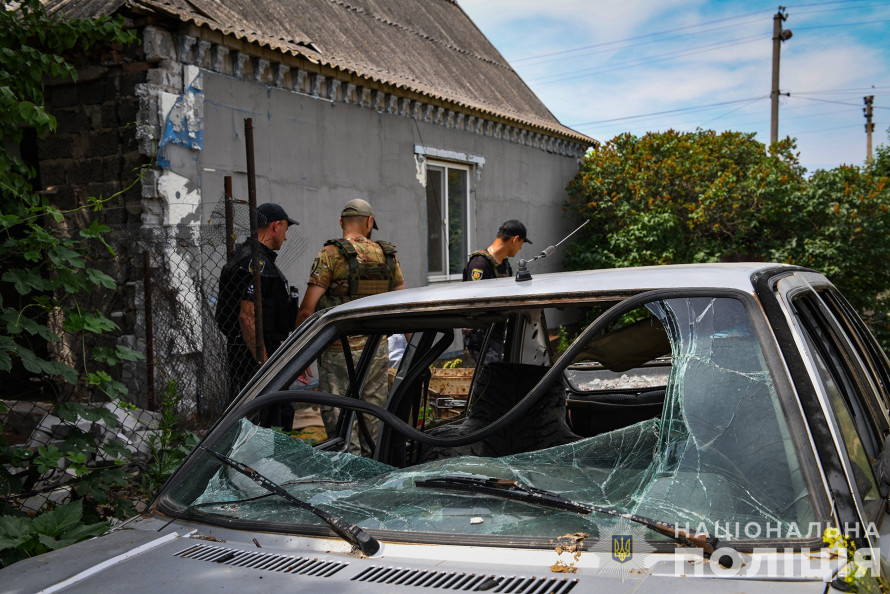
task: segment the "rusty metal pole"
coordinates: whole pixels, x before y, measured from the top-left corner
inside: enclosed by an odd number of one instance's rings
[[[234,225],[233,191],[232,176],[224,176],[224,199],[225,221],[226,247],[226,260],[231,260],[235,248]]]
[[[149,410],[156,410],[156,398],[154,370],[154,350],[152,304],[152,288],[150,263],[150,253],[146,249],[143,256],[144,298],[144,305],[146,322],[145,326],[146,346],[146,381],[148,389],[148,406]]]
[[[252,249],[252,269],[254,278],[255,328],[255,341],[260,353],[264,344],[263,337],[261,279],[259,260],[259,249],[256,192],[256,184],[253,135],[253,122],[251,117],[244,120],[245,132],[249,210],[250,216],[250,234]]]

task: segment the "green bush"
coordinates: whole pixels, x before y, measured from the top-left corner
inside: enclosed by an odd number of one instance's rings
[[[140,358],[141,354],[102,338],[118,328],[103,312],[86,309],[83,297],[97,290],[115,289],[115,280],[89,263],[90,249],[97,248],[115,256],[102,235],[109,229],[96,220],[73,236],[64,230],[66,218],[76,211],[98,211],[113,197],[90,197],[86,205],[65,212],[34,187],[36,172],[20,157],[16,148],[29,128],[40,138],[56,131],[56,119],[44,109],[44,80],[50,78],[76,80],[77,72],[64,56],[72,52],[82,53],[98,43],[124,44],[136,40],[121,18],[67,20],[48,14],[40,0],[24,0],[6,5],[0,15],[0,272],[0,372],[22,369],[32,377],[80,386],[92,399],[118,401],[127,391],[109,372],[120,362]],[[117,494],[132,481],[131,453],[120,444],[105,442],[73,426],[78,420],[103,421],[112,428],[119,423],[111,411],[76,402],[61,402],[54,412],[72,428],[60,446],[46,445],[33,450],[12,446],[0,432],[0,519],[0,565],[70,544],[105,531],[108,517],[125,517],[135,512],[131,499]],[[62,464],[74,471],[72,503],[54,507],[50,503],[32,518],[19,509],[16,499],[44,474]],[[62,343],[61,335],[67,335],[80,349],[69,358],[53,357],[45,346]],[[92,455],[101,453],[102,463]]]
[[[108,529],[108,522],[84,523],[83,517],[82,500],[76,500],[70,503],[45,512],[33,518],[7,515],[0,516],[0,568],[23,559],[67,546],[88,538],[100,535]]]
[[[846,166],[814,173],[809,179],[798,161],[793,140],[784,140],[769,148],[755,140],[753,133],[699,131],[688,133],[675,132],[649,133],[642,137],[620,135],[588,154],[568,187],[567,213],[574,218],[591,220],[582,237],[566,250],[565,266],[570,270],[664,264],[731,261],[772,261],[799,264],[825,273],[862,313],[886,349],[890,346],[890,309],[886,302],[890,273],[886,264],[890,255],[890,189],[881,169]]]

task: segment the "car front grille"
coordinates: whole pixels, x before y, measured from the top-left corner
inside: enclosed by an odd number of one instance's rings
[[[223,547],[197,544],[174,554],[174,556],[189,559],[218,563],[233,566],[250,568],[284,573],[315,576],[320,577],[331,577],[349,564],[316,559],[278,554],[247,551]]]
[[[448,590],[505,593],[540,594],[565,594],[572,591],[578,580],[511,576],[512,577],[461,572],[431,571],[426,570],[383,567],[370,567],[351,579],[354,581],[402,586],[410,586]]]

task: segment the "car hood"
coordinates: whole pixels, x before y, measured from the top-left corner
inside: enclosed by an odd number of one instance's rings
[[[221,530],[210,527],[148,520],[136,522],[137,528],[127,528],[18,563],[0,571],[4,593],[129,591],[150,592],[264,591],[319,592],[465,591],[566,593],[599,590],[614,592],[659,592],[683,588],[735,591],[760,591],[780,587],[782,592],[822,592],[826,584],[818,578],[777,582],[773,580],[692,578],[671,575],[673,562],[666,560],[626,575],[608,575],[586,566],[580,558],[576,568],[572,556],[549,551],[385,544],[381,554],[374,559],[354,555],[347,544],[334,540]]]

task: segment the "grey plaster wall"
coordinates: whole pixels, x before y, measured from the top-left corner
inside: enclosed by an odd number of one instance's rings
[[[207,221],[223,195],[223,177],[233,175],[235,197],[247,199],[244,118],[253,119],[258,202],[279,201],[301,224],[296,233],[308,246],[298,258],[289,258],[284,272],[302,291],[314,257],[326,239],[341,236],[337,220],[343,204],[354,197],[366,198],[373,204],[380,228],[375,238],[390,240],[396,245],[408,287],[426,285],[426,191],[418,179],[415,145],[484,158],[482,170],[471,176],[475,210],[474,247],[488,246],[501,222],[512,217],[525,221],[534,244],[520,254],[529,258],[548,245],[558,242],[573,226],[562,215],[565,187],[577,171],[577,157],[558,155],[538,148],[487,135],[485,126],[471,130],[450,126],[443,120],[415,118],[401,110],[389,114],[383,102],[369,101],[365,106],[329,100],[202,70],[196,87],[203,90],[203,145],[199,150],[183,146],[172,147],[166,153],[170,169],[190,181],[181,189],[190,202],[200,197],[196,217]],[[552,271],[562,268],[559,254],[535,264],[533,271]]]

